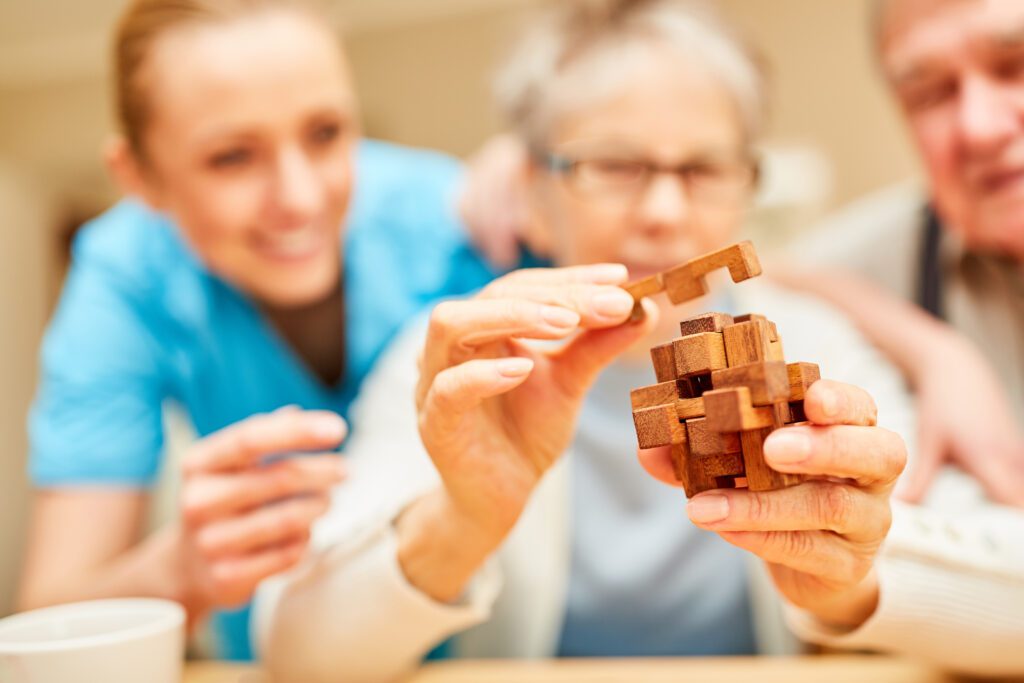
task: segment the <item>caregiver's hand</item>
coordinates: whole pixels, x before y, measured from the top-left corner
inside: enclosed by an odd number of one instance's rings
[[[325,411],[305,411],[292,407],[246,419],[198,441],[184,457],[179,546],[181,594],[192,621],[211,608],[237,606],[248,600],[261,580],[291,567],[299,560],[308,545],[311,523],[328,509],[330,489],[344,477],[343,465],[338,456],[312,452],[333,450],[346,435],[346,424],[338,415]],[[305,453],[268,464],[261,464],[268,456],[292,452]]]
[[[697,526],[719,533],[727,541],[757,555],[766,562],[778,590],[791,603],[832,624],[854,626],[863,623],[876,609],[879,591],[872,565],[891,524],[890,492],[906,461],[905,447],[899,436],[876,426],[876,408],[870,396],[860,388],[821,379],[806,393],[805,410],[810,426],[787,427],[773,432],[764,443],[765,461],[777,471],[811,475],[814,479],[786,489],[757,493],[744,489],[707,491],[696,496],[688,502],[688,515]],[[656,478],[675,483],[665,448],[640,451],[641,462]]]
[[[656,306],[646,301],[648,314],[644,322],[624,325],[633,306],[631,297],[619,287],[628,277],[624,266],[602,265],[519,271],[497,280],[471,300],[443,303],[434,310],[422,359],[417,398],[421,439],[441,476],[443,487],[410,506],[398,521],[400,564],[411,582],[429,595],[445,601],[459,596],[466,582],[512,528],[542,476],[569,446],[583,397],[601,369],[646,334],[657,318]],[[521,340],[561,340],[572,338],[556,348],[525,344]]]

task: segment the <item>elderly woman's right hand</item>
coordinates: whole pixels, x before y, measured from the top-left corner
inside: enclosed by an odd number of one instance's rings
[[[250,599],[259,582],[298,563],[308,545],[311,524],[328,508],[330,489],[344,477],[344,466],[339,458],[321,452],[335,449],[347,432],[344,420],[334,413],[286,407],[272,413],[250,417],[196,442],[184,457],[180,529],[178,534],[180,595],[192,623],[212,608],[237,606]],[[266,464],[267,457],[300,452]]]
[[[628,276],[624,266],[604,264],[567,268],[518,271],[496,281],[471,300],[443,303],[434,310],[422,359],[417,398],[421,438],[442,479],[443,487],[405,513],[400,521],[399,560],[411,581],[435,597],[449,599],[458,595],[464,582],[512,528],[540,478],[569,446],[583,397],[600,370],[649,331],[658,313],[652,304],[643,323],[623,325],[632,310],[633,300],[620,286]],[[555,347],[525,343],[521,340],[566,340]]]

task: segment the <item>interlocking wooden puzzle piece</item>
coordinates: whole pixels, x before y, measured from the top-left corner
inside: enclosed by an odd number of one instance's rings
[[[642,408],[633,411],[634,424],[636,429],[639,448],[643,449],[667,446],[686,438],[685,427],[677,418],[674,406],[668,405],[661,405],[648,408]]]
[[[747,321],[736,323],[725,328],[722,333],[726,352],[728,366],[736,366],[768,360],[770,351],[769,347],[770,341],[768,324],[763,320],[752,319]]]
[[[677,379],[675,363],[675,358],[672,341],[651,347],[650,352],[653,366],[658,383],[672,381]]]
[[[712,456],[705,456],[699,459],[705,476],[715,478],[718,485],[722,488],[720,478],[743,476],[745,472],[745,467],[741,453],[725,453]]]
[[[736,388],[749,388],[750,399],[753,406],[764,406],[789,400],[791,391],[789,377],[786,364],[782,361],[764,361],[737,366],[732,366],[712,372],[712,384],[715,389]]]
[[[704,417],[706,409],[704,399],[702,398],[681,398],[676,400],[674,405],[678,420],[688,420],[690,419]]]
[[[772,407],[775,412],[772,426],[763,429],[741,432],[739,437],[741,442],[748,488],[753,491],[761,491],[778,489],[799,483],[803,478],[799,475],[779,472],[769,467],[764,459],[763,446],[765,440],[770,433],[776,429],[784,427],[786,412],[780,404]]]
[[[641,304],[642,299],[664,291],[664,285],[662,279],[662,274],[659,273],[627,284],[623,287],[634,298],[634,306],[631,315],[631,320],[637,320],[642,319],[644,314]]]
[[[786,423],[787,424],[802,423],[806,421],[806,415],[804,411],[804,401],[802,400],[788,402],[788,404],[790,411],[790,416]]]
[[[790,363],[786,367],[790,391],[789,398],[790,402],[803,400],[807,390],[812,384],[820,379],[820,370],[817,364],[804,362]]]
[[[696,457],[711,456],[723,453],[738,453],[742,451],[738,433],[720,433],[711,428],[706,418],[687,419],[685,423],[688,436],[690,450]]]
[[[691,335],[674,340],[673,345],[677,377],[681,378],[696,375],[709,374],[715,370],[727,367],[726,352],[722,333],[709,332]]]
[[[630,394],[631,402],[631,406],[634,411],[638,409],[654,407],[660,405],[671,405],[679,398],[676,381],[669,381],[643,387],[632,390]]]
[[[769,341],[769,346],[768,359],[772,361],[779,361],[783,362],[785,361],[783,346],[781,340],[777,340],[773,341]]]
[[[684,458],[682,453],[673,453],[673,461],[677,478],[683,484],[687,497],[691,497],[703,491],[734,486],[734,478],[744,474],[739,438],[736,434],[719,434],[709,429],[704,419],[695,419],[686,421],[688,444],[688,451]]]
[[[725,313],[711,312],[684,320],[680,322],[680,332],[683,337],[704,332],[710,332],[721,333],[725,327],[734,323],[733,317]]]
[[[752,244],[747,240],[697,258],[662,273],[662,282],[669,299],[675,305],[704,295],[708,291],[705,276],[711,272],[723,267],[728,268],[733,282],[739,282],[760,275],[762,270]]]
[[[751,393],[748,387],[740,386],[706,392],[703,396],[707,427],[717,433],[729,433],[763,428],[773,425],[773,411],[770,406],[754,407],[751,402]]]

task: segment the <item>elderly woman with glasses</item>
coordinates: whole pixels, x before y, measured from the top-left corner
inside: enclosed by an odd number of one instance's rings
[[[500,75],[498,100],[531,153],[528,169],[532,206],[556,268],[515,272],[494,282],[470,300],[444,303],[397,342],[367,385],[357,410],[362,428],[349,445],[351,471],[313,540],[323,550],[285,579],[264,583],[256,604],[263,657],[280,681],[393,680],[443,641],[454,655],[479,657],[732,655],[797,651],[780,617],[782,604],[802,633],[848,633],[901,622],[899,600],[880,600],[880,586],[888,579],[878,551],[891,526],[890,491],[905,462],[905,445],[897,433],[876,426],[876,416],[899,432],[910,418],[898,375],[828,308],[758,281],[713,289],[707,297],[681,308],[645,299],[645,320],[629,323],[632,301],[621,285],[733,241],[757,180],[754,148],[762,106],[760,73],[742,45],[714,15],[689,2],[621,0],[601,3],[561,2],[532,26]],[[823,379],[807,393],[808,425],[776,431],[765,442],[765,457],[779,471],[811,475],[802,485],[770,492],[733,489],[703,492],[685,503],[663,451],[637,452],[630,410],[629,389],[654,382],[647,348],[678,335],[678,320],[706,310],[762,313],[776,321],[790,357],[818,361],[824,374],[868,389]]]

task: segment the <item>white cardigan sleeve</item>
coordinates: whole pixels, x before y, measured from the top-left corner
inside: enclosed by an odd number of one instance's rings
[[[345,448],[350,475],[334,492],[330,512],[314,527],[313,552],[297,569],[262,583],[254,602],[254,637],[261,659],[275,680],[285,683],[316,683],[332,681],[384,682],[394,680],[416,667],[427,652],[453,634],[487,619],[502,584],[496,564],[490,562],[473,580],[458,604],[439,604],[408,583],[398,563],[393,521],[408,504],[438,484],[437,473],[420,443],[413,404],[417,374],[416,359],[423,340],[423,325],[415,325],[394,343],[365,384],[353,414],[354,433]]]

